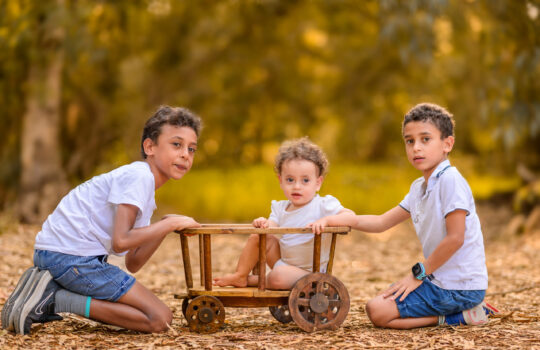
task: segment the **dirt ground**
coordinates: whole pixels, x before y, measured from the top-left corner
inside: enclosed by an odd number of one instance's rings
[[[375,349],[422,348],[489,349],[493,348],[520,349],[540,349],[540,235],[509,237],[503,231],[510,218],[510,210],[481,205],[479,210],[484,232],[489,279],[489,288],[485,299],[502,311],[486,325],[474,327],[433,327],[404,331],[374,328],[365,314],[365,303],[383,289],[409,271],[411,265],[421,258],[421,248],[409,223],[380,235],[371,235],[355,232],[338,240],[334,274],[347,286],[351,299],[351,309],[342,327],[335,331],[320,331],[309,334],[302,331],[293,323],[284,325],[276,321],[266,308],[226,308],[226,325],[222,331],[207,336],[189,332],[182,314],[180,301],[173,298],[173,293],[185,291],[185,284],[177,234],[171,234],[145,267],[135,275],[138,280],[158,295],[175,312],[172,328],[164,334],[144,334],[112,328],[92,321],[69,315],[62,321],[34,326],[31,334],[26,336],[15,335],[0,329],[0,348],[79,349],[141,349],[166,348],[243,349],[319,348],[346,349],[371,348]],[[32,249],[37,227],[10,225],[1,228],[0,245],[0,305],[4,304],[23,271],[32,264]],[[212,242],[214,275],[231,272],[245,240],[243,236],[216,237]],[[197,248],[196,238],[189,238],[192,249],[192,266],[199,266],[194,256]],[[118,258],[111,258],[110,262],[123,266],[123,261]],[[194,276],[198,276],[198,270],[194,267]]]

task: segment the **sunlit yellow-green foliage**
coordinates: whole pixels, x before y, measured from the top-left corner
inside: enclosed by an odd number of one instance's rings
[[[4,135],[0,147],[0,209],[15,202],[20,190],[22,117],[27,109],[29,68],[49,64],[51,46],[45,33],[65,33],[57,42],[62,51],[60,141],[62,167],[73,186],[99,172],[139,159],[140,134],[145,121],[160,104],[186,106],[200,115],[205,123],[197,154],[197,169],[183,180],[160,191],[160,199],[171,204],[179,194],[199,189],[180,209],[196,216],[208,214],[209,219],[238,219],[268,213],[269,199],[281,197],[271,170],[257,164],[270,163],[277,146],[285,139],[307,136],[323,147],[334,163],[323,192],[332,193],[357,211],[381,211],[400,200],[411,178],[405,165],[395,171],[382,164],[395,164],[402,147],[400,124],[405,112],[416,104],[427,101],[441,104],[454,114],[457,125],[455,150],[472,158],[470,183],[480,198],[515,186],[515,166],[521,162],[537,172],[540,167],[540,4],[531,0],[479,0],[289,1],[229,0],[215,1],[129,0],[107,1],[77,0],[0,0],[0,123]]]
[[[194,217],[202,222],[250,222],[255,218],[262,216],[269,217],[271,200],[285,200],[277,178],[270,165],[220,169],[193,170],[179,181],[170,181],[156,192],[156,199],[159,203],[158,214],[175,213]],[[340,200],[343,205],[359,214],[380,214],[398,205],[408,191],[412,181],[421,174],[408,164],[374,163],[364,164],[342,164],[332,165],[320,191],[321,195],[331,194]],[[518,179],[491,175],[476,175],[471,175],[469,183],[476,199],[486,199],[496,193],[514,191],[519,184]]]

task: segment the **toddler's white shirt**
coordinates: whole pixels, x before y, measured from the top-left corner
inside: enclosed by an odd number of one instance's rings
[[[72,255],[85,256],[108,255],[124,255],[128,252],[113,252],[111,243],[117,204],[130,204],[139,208],[133,228],[148,226],[153,212],[156,208],[154,197],[155,187],[155,181],[149,165],[145,162],[137,161],[93,178],[81,184],[69,192],[61,201],[57,207],[44,223],[41,231],[36,235],[35,249],[48,250]]]
[[[330,195],[321,197],[317,194],[309,203],[302,207],[293,211],[285,211],[290,203],[288,200],[276,201],[272,201],[271,206],[271,213],[269,219],[277,223],[279,227],[298,227],[303,228],[308,224],[326,216],[338,214],[344,208],[336,198]],[[313,256],[314,234],[284,234],[280,240],[281,260],[287,264],[299,267],[303,269],[311,271],[313,264]],[[328,262],[331,240],[331,234],[322,234],[321,245],[321,267],[325,267]]]
[[[467,182],[455,167],[451,167],[449,161],[445,160],[439,164],[430,177],[427,186],[423,177],[416,179],[412,184],[409,192],[400,204],[401,207],[410,213],[415,229],[423,248],[423,256],[427,259],[447,234],[445,217],[456,209],[461,209],[467,212],[465,223],[465,235],[463,244],[446,263],[432,273],[435,278],[432,282],[443,289],[454,290],[485,290],[488,286],[488,280],[482,232],[479,219],[476,213],[475,205],[471,190]]]

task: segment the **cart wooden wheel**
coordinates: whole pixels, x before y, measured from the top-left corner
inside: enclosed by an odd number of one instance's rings
[[[285,324],[291,322],[292,320],[288,305],[283,305],[279,306],[269,306],[270,313],[272,314],[274,318],[280,322]]]
[[[288,303],[291,316],[297,325],[306,332],[310,332],[321,329],[330,329],[335,330],[343,323],[348,313],[350,306],[350,299],[346,288],[343,283],[333,276],[321,273],[312,273],[300,279],[293,287],[290,294]]]
[[[224,307],[221,301],[215,297],[206,295],[199,296],[191,300],[187,306],[186,317],[190,330],[202,333],[212,333],[217,331],[224,325],[225,313]]]
[[[183,316],[187,319],[186,313],[187,309],[188,306],[191,299],[189,298],[184,298],[182,302],[182,312]]]

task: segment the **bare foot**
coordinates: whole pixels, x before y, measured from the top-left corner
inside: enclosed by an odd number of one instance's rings
[[[225,276],[221,277],[217,277],[213,279],[213,285],[224,287],[222,286],[246,287],[247,285],[247,276],[245,276],[239,275],[235,273],[233,274],[229,274]]]

